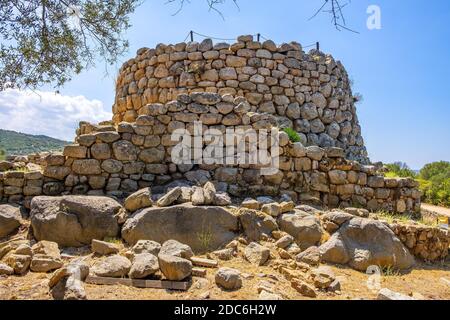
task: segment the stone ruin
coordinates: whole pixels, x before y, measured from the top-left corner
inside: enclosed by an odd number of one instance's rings
[[[249,36],[240,36],[235,44],[214,43],[208,38],[201,43],[160,44],[154,49],[145,48],[138,50],[137,57],[124,63],[118,77],[112,120],[95,125],[81,121],[74,144],[65,147],[63,154],[52,153],[37,161],[43,168],[42,172],[9,171],[0,174],[0,198],[5,202],[29,202],[33,196],[71,194],[107,195],[123,198],[139,189],[151,186],[157,190],[164,185],[181,180],[202,185],[207,181],[213,181],[219,189],[236,197],[266,195],[276,196],[287,195],[296,202],[310,202],[331,208],[351,206],[402,213],[418,212],[420,208],[420,194],[417,183],[411,179],[386,179],[378,172],[376,166],[370,165],[362,138],[348,76],[342,64],[331,56],[315,50],[305,53],[297,42],[275,46],[272,41],[256,42]],[[230,128],[237,129],[292,128],[299,133],[301,141],[293,143],[283,130],[278,135],[280,160],[278,173],[270,176],[262,176],[258,166],[242,164],[232,166],[199,164],[191,165],[175,165],[171,160],[171,150],[179,142],[170,140],[173,131],[181,128],[192,132],[195,120],[203,122],[203,130],[216,129],[222,132]]]
[[[344,149],[346,158],[365,164],[369,163],[356,112],[355,102],[347,73],[342,64],[331,56],[315,50],[305,53],[300,44],[294,42],[277,47],[273,41],[255,42],[252,36],[243,36],[234,44],[220,43],[214,44],[209,38],[200,43],[182,43],[174,45],[159,44],[155,49],[143,48],[137,51],[137,56],[122,65],[116,84],[116,94],[113,108],[113,121],[116,125],[122,121],[134,122],[138,116],[149,114],[148,105],[159,103],[164,104],[176,99],[179,94],[189,94],[195,92],[206,92],[245,97],[251,106],[249,113],[269,115],[278,127],[290,127],[299,132],[305,144],[323,147],[338,147]],[[210,108],[208,125],[246,125],[245,121],[229,123],[226,110]]]
[[[315,298],[319,292],[337,292],[341,290],[339,279],[321,263],[346,265],[363,272],[374,266],[406,270],[414,266],[416,257],[431,263],[447,258],[450,238],[447,230],[424,225],[382,221],[376,212],[380,210],[401,214],[420,213],[420,193],[416,180],[386,178],[368,159],[347,74],[341,63],[315,49],[305,54],[298,42],[277,46],[271,41],[255,42],[251,36],[241,36],[235,44],[214,44],[208,38],[201,43],[184,43],[139,49],[136,57],[123,64],[118,77],[112,120],[96,124],[80,122],[74,143],[65,147],[62,153],[48,153],[10,158],[0,162],[0,202],[21,204],[26,208],[8,204],[0,205],[0,276],[23,275],[29,272],[54,272],[48,281],[49,292],[54,299],[87,299],[82,281],[93,281],[91,276],[126,281],[163,275],[163,279],[188,290],[188,280],[195,276],[205,276],[207,270],[192,266],[218,267],[218,261],[197,257],[193,254],[205,254],[224,262],[239,256],[255,266],[267,265],[284,277],[300,295]],[[191,164],[174,162],[173,154],[180,142],[172,136],[181,129],[190,134],[201,131],[204,137],[208,131],[222,137],[231,129],[245,132],[267,130],[271,133],[256,145],[269,144],[271,156],[278,155],[277,170],[268,175],[263,169],[273,166],[273,158],[268,164],[239,162],[251,155],[251,140],[231,138],[234,148],[243,141],[244,152],[220,153],[219,161],[230,157],[232,164],[200,162],[195,150],[202,155],[210,145],[204,140],[194,147]],[[215,274],[216,285],[227,290],[238,290],[242,285],[240,270],[221,267]],[[60,248],[89,247],[92,253],[79,260],[77,256],[65,256],[70,262],[64,265]],[[265,286],[259,296],[263,299],[283,298]],[[377,295],[382,298],[393,294],[383,289]]]

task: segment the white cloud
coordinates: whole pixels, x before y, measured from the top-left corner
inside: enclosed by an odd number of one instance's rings
[[[0,128],[4,129],[17,131],[30,134],[41,134],[70,141],[73,141],[75,134],[75,130],[78,126],[78,121],[86,121],[96,123],[106,120],[110,120],[112,116],[111,112],[105,110],[102,102],[98,100],[89,100],[83,96],[68,96],[46,91],[36,91],[26,90],[8,89],[0,93]]]

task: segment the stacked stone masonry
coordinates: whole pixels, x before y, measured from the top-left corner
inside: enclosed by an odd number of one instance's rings
[[[126,62],[121,69],[117,81],[112,120],[96,124],[81,122],[76,134],[75,143],[65,147],[63,152],[14,157],[0,162],[0,202],[21,203],[28,208],[33,197],[40,195],[54,196],[68,194],[105,195],[122,199],[137,190],[150,186],[155,193],[172,182],[188,181],[193,185],[202,185],[211,180],[218,190],[227,192],[236,198],[261,195],[270,196],[287,195],[297,203],[316,203],[329,208],[344,207],[356,207],[400,213],[416,213],[420,211],[420,194],[417,182],[412,179],[384,178],[369,161],[362,137],[348,75],[340,62],[316,50],[304,53],[300,44],[294,42],[277,46],[271,41],[255,42],[251,36],[240,36],[235,44],[214,43],[208,38],[201,43],[182,43],[174,45],[159,45],[154,49],[142,48],[137,53],[137,57]],[[299,133],[301,142],[292,142],[286,132],[280,131],[278,135],[280,160],[278,173],[270,176],[261,175],[260,166],[245,164],[226,165],[220,164],[209,165],[205,164],[177,165],[172,162],[171,151],[179,141],[172,141],[171,134],[178,129],[185,129],[192,133],[195,121],[203,122],[202,130],[215,129],[223,133],[228,129],[251,129],[292,128]],[[392,230],[414,255],[425,260],[434,261],[447,257],[450,238],[447,231],[421,226],[391,225]]]
[[[414,255],[426,261],[437,261],[445,259],[447,257],[450,244],[450,234],[448,230],[441,229],[433,227],[429,227],[416,225],[413,226],[409,225],[393,224],[391,228],[397,236]]]
[[[214,44],[209,38],[199,43],[194,42],[171,45],[158,44],[155,49],[143,48],[138,51],[136,57],[128,61],[121,67],[116,84],[116,95],[113,107],[113,121],[117,124],[122,121],[134,122],[139,115],[147,113],[147,104],[160,103],[164,104],[175,99],[180,93],[207,92],[246,97],[251,106],[251,111],[274,115],[279,125],[292,128],[299,132],[307,145],[314,145],[322,147],[338,147],[344,149],[346,158],[358,161],[365,164],[369,163],[356,112],[355,101],[347,73],[342,64],[331,56],[316,50],[305,53],[299,43],[294,42],[277,46],[274,42],[269,40],[262,43],[255,41],[252,36],[240,36],[234,44],[220,43]]]
[[[51,195],[74,194],[108,195],[122,197],[143,187],[163,185],[176,180],[188,180],[194,184],[202,184],[208,181],[215,181],[219,188],[237,197],[244,195],[274,195],[287,194],[297,201],[315,201],[332,208],[337,207],[357,206],[375,210],[383,210],[402,213],[420,211],[420,195],[414,179],[387,179],[377,173],[376,167],[345,159],[343,149],[332,147],[326,149],[315,146],[304,147],[302,143],[292,143],[285,132],[279,132],[280,171],[273,176],[262,176],[258,165],[237,165],[233,166],[200,164],[192,165],[175,165],[171,160],[172,147],[179,142],[170,140],[173,130],[183,128],[192,131],[193,121],[203,120],[203,131],[213,128],[223,132],[231,128],[253,129],[272,128],[275,124],[273,115],[262,113],[242,112],[252,106],[243,98],[211,93],[192,93],[191,95],[180,94],[177,99],[166,104],[148,104],[134,123],[122,122],[116,126],[111,123],[96,125],[82,122],[77,132],[76,143],[65,147],[63,154],[50,154],[44,159],[43,176],[39,173],[7,172],[0,177],[0,193],[5,201],[15,201],[41,194]]]

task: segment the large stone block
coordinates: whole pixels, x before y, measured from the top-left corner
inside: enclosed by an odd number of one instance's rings
[[[0,206],[0,239],[10,234],[21,226],[21,215],[19,206],[14,206],[6,204]]]
[[[114,237],[118,236],[119,232],[118,218],[124,210],[120,204],[111,198],[90,196],[72,196],[52,197],[40,196],[33,198],[31,205],[31,225],[34,235],[37,240],[47,240],[55,242],[62,246],[74,246],[76,247],[90,244],[93,239],[97,239],[102,240],[106,237]]]
[[[122,229],[122,237],[130,244],[134,244],[139,240],[152,240],[161,243],[173,239],[188,245],[197,253],[217,249],[226,244],[236,237],[239,230],[237,217],[222,207],[196,207],[188,204],[164,208],[149,208],[138,211],[127,220]]]
[[[348,264],[353,268],[357,270],[364,271],[370,266],[392,267],[396,269],[407,269],[414,265],[414,259],[408,250],[395,235],[392,230],[383,223],[379,221],[357,217],[343,223],[339,230],[325,243],[320,246],[321,260],[329,263]]]
[[[101,174],[102,170],[101,171],[100,163],[98,160],[94,159],[78,159],[73,162],[72,167],[73,172],[77,174],[84,175],[88,175]]]

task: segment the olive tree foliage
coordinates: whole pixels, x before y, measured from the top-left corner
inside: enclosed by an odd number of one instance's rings
[[[99,56],[110,65],[128,49],[128,41],[123,38],[123,32],[130,26],[129,17],[142,0],[0,0],[0,91],[10,87],[17,88],[34,88],[47,84],[53,84],[58,87],[71,80],[72,76],[93,65]]]

